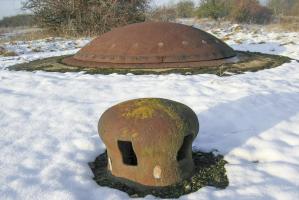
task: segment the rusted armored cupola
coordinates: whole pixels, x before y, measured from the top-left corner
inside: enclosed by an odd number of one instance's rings
[[[167,186],[181,181],[193,175],[194,165],[192,158],[192,143],[198,133],[199,127],[197,116],[190,108],[183,104],[171,100],[156,98],[147,98],[141,99],[131,100],[114,106],[108,109],[101,117],[99,123],[99,134],[107,148],[108,158],[108,168],[112,175],[144,185],[149,186]]]
[[[159,68],[163,67],[167,68],[178,67],[190,67],[209,66],[227,62],[228,58],[234,57],[236,54],[233,49],[220,40],[208,33],[199,29],[189,26],[175,23],[159,22],[145,22],[143,23],[138,23],[115,29],[98,37],[84,47],[74,56],[64,59],[63,63],[75,66],[107,68]]]
[[[249,71],[255,71],[279,66],[291,60],[288,58],[284,57],[245,51],[235,51],[221,40],[206,32],[191,26],[176,23],[158,22],[145,22],[133,24],[118,28],[99,36],[93,40],[74,55],[69,55],[61,57],[54,57],[11,66],[9,69],[34,71],[39,70],[59,72],[73,72],[78,71],[93,74],[109,74],[113,73],[126,74],[131,73],[136,75],[147,74],[167,74],[171,73],[188,74],[215,74],[220,76],[237,74]]]

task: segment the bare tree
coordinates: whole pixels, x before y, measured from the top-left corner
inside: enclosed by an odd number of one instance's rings
[[[182,0],[180,1],[176,4],[176,6],[177,16],[181,18],[186,18],[193,17],[194,15],[195,5],[193,1],[189,0]]]
[[[278,16],[280,15],[284,16],[293,15],[299,15],[298,4],[299,4],[298,0],[269,0],[268,5],[268,7],[272,9],[274,13],[274,15]]]

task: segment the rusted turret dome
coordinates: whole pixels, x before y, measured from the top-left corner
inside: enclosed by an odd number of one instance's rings
[[[127,101],[114,106],[105,111],[101,117],[99,123],[99,134],[107,148],[108,156],[108,167],[112,175],[144,185],[151,186],[167,186],[181,181],[193,175],[194,165],[192,158],[192,142],[198,134],[199,126],[198,120],[196,115],[192,109],[181,103],[165,99],[155,98],[145,98]]]
[[[217,38],[199,29],[189,26],[175,23],[157,22],[147,22],[143,23],[132,24],[124,27],[115,29],[96,38],[78,52],[75,56],[64,59],[63,62],[70,65],[81,66],[89,66],[106,68],[115,66],[128,67],[157,67],[161,66],[166,67],[171,67],[175,66],[182,67],[192,65],[198,66],[205,65],[216,62],[225,62],[226,59],[236,55],[233,49]]]

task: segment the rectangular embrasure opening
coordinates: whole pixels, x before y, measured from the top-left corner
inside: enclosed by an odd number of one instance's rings
[[[133,148],[132,142],[128,141],[118,141],[118,146],[122,156],[123,163],[127,165],[136,166],[137,166],[137,158]]]

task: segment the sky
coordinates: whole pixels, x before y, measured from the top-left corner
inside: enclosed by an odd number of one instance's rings
[[[0,0],[0,19],[1,19],[6,16],[10,16],[18,14],[24,12],[21,9],[21,1],[23,0]]]
[[[0,0],[0,19],[4,18],[2,17],[10,16],[22,13],[23,12],[21,9],[21,2],[25,0]],[[158,5],[175,3],[180,0],[153,0],[152,6],[153,5]],[[264,2],[267,0],[262,0],[260,1]],[[194,0],[196,2],[200,0]]]

